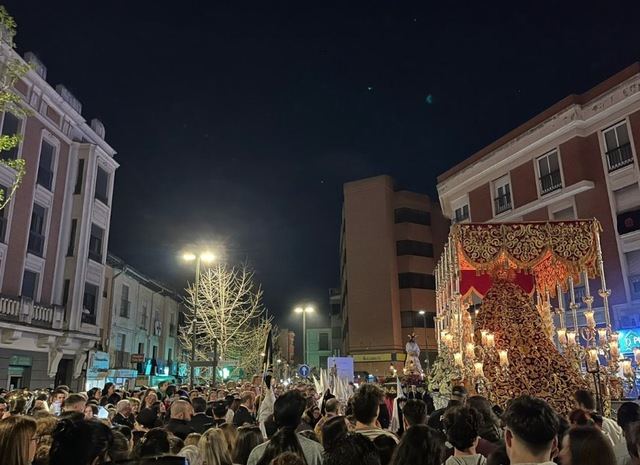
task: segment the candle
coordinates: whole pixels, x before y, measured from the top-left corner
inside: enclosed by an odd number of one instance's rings
[[[631,360],[626,359],[621,362],[623,375],[627,377],[632,377],[633,375],[633,371],[631,363]]]
[[[598,328],[598,334],[599,342],[602,346],[603,345],[607,342],[607,329],[605,328],[600,328],[599,330]]]
[[[499,355],[499,362],[501,367],[509,367],[508,354],[507,350],[500,350],[498,351]]]
[[[454,365],[458,367],[463,367],[463,363],[462,354],[461,352],[458,352],[454,353]]]
[[[597,361],[598,363],[598,352],[596,348],[591,348],[587,350],[587,351],[590,363],[595,364]]]
[[[566,329],[558,329],[557,332],[558,341],[560,345],[566,345],[567,343],[567,333]]]
[[[586,326],[591,329],[595,328],[596,324],[594,317],[594,312],[591,310],[586,310],[585,309],[584,314],[586,321]]]
[[[636,363],[636,364],[640,364],[640,349],[638,348],[634,348],[633,351]]]
[[[448,332],[445,336],[444,341],[445,339],[445,345],[449,348],[451,348],[453,344],[453,335],[449,333]]]
[[[610,335],[610,339],[617,342],[619,339],[619,334],[614,332],[613,331]]]
[[[484,376],[483,367],[483,363],[481,362],[475,362],[474,365],[474,373],[476,377],[483,378]]]
[[[475,358],[475,345],[472,343],[467,343],[466,346],[465,356],[469,359],[472,360]]]
[[[493,333],[488,333],[486,336],[486,344],[488,348],[493,348],[495,345],[495,337]]]
[[[576,332],[574,331],[567,331],[566,335],[567,337],[567,341],[569,345],[575,345],[576,343]]]
[[[487,330],[482,330],[480,331],[481,335],[481,342],[483,346],[486,345],[486,340],[488,332]]]
[[[610,353],[612,360],[616,360],[619,358],[620,352],[619,354],[619,349],[618,342],[616,341],[610,341],[609,344]]]

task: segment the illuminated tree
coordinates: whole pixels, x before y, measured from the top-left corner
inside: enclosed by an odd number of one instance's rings
[[[266,336],[271,326],[270,320],[266,316],[266,310],[262,303],[262,289],[254,281],[254,275],[246,265],[238,266],[231,266],[224,264],[218,264],[203,270],[200,278],[199,287],[197,296],[194,284],[187,287],[187,305],[190,309],[186,314],[186,324],[181,327],[180,338],[184,349],[190,352],[192,347],[193,309],[196,308],[196,357],[201,360],[211,360],[217,339],[217,353],[223,361],[231,360],[237,362],[237,368],[243,369],[247,375],[258,373],[260,369]],[[201,370],[201,373],[210,373],[210,370]]]
[[[19,117],[25,117],[28,113],[21,105],[22,99],[14,90],[14,83],[30,69],[20,58],[9,58],[0,65],[0,112],[9,112]],[[21,134],[5,134],[0,136],[0,165],[4,165],[14,171],[13,184],[5,190],[0,188],[0,210],[7,205],[22,181],[26,172],[24,159],[3,158],[1,152],[10,150],[18,145],[21,141]],[[4,6],[0,6],[0,39],[12,48],[16,48],[13,39],[16,33],[16,23],[6,10]]]

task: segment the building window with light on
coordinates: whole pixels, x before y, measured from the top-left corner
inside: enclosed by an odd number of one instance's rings
[[[625,121],[603,131],[603,136],[605,148],[605,154],[607,161],[608,171],[611,172],[633,163],[633,155],[626,123]]]
[[[493,182],[494,192],[494,200],[495,214],[497,215],[512,209],[512,201],[510,184],[508,176],[504,176]]]
[[[562,188],[562,181],[558,156],[558,152],[555,150],[537,159],[537,163],[539,176],[539,183],[541,196],[559,189]]]

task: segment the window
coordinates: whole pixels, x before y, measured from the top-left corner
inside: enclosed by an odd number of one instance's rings
[[[173,360],[172,355],[172,350],[170,347],[168,350],[167,359],[168,361],[172,361]]]
[[[511,192],[510,188],[509,179],[508,175],[503,177],[494,182],[495,206],[495,215],[502,213],[506,211],[511,210],[512,206]]]
[[[411,223],[425,225],[430,225],[430,213],[425,211],[418,210],[409,208],[399,208],[394,211],[395,219],[395,223]]]
[[[633,156],[629,137],[626,122],[603,131],[603,135],[605,144],[605,149],[609,172],[611,172],[633,163]]]
[[[7,221],[6,210],[8,206],[0,210],[0,242],[5,242],[6,231],[7,227]],[[7,188],[1,185],[0,184],[0,189],[4,194],[6,200],[8,195]]]
[[[144,343],[138,343],[138,349],[137,353],[140,354],[145,354]]]
[[[105,276],[103,290],[103,298],[107,298],[108,296],[109,283],[109,279]]]
[[[116,337],[116,350],[123,351],[125,350],[126,340],[126,334],[117,334]]]
[[[322,351],[330,350],[329,347],[329,333],[319,333],[319,345],[318,349]]]
[[[627,265],[631,295],[634,300],[640,299],[640,250],[630,252],[626,253],[625,254]]]
[[[22,290],[21,295],[30,299],[35,300],[36,296],[36,292],[38,283],[38,273],[25,269],[23,276]]]
[[[54,159],[56,150],[54,146],[45,140],[43,140],[41,146],[39,164],[37,176],[37,183],[48,190],[52,189]]]
[[[320,357],[319,355],[319,362],[320,368],[327,369],[328,358],[329,357],[325,355],[321,355]]]
[[[5,112],[3,119],[1,135],[4,136],[11,136],[18,135],[20,131],[21,120],[10,112]],[[4,159],[17,159],[18,155],[19,148],[19,144],[14,147],[8,150],[0,151],[0,157]]]
[[[635,210],[640,206],[640,189],[637,182],[635,182],[627,186],[613,191],[616,212],[619,213]]]
[[[82,323],[86,323],[94,325],[96,324],[96,320],[97,302],[99,290],[98,291],[98,286],[89,283],[85,283],[85,287],[83,301]]]
[[[399,288],[402,289],[412,288],[419,289],[428,289],[435,290],[435,281],[434,276],[429,274],[408,272],[406,273],[399,273],[398,277],[399,283]]]
[[[75,241],[77,226],[77,219],[72,219],[71,227],[70,236],[67,253],[67,257],[72,257],[74,254],[75,245]]]
[[[455,223],[459,223],[461,222],[469,219],[469,206],[470,205],[466,204],[456,209],[454,213],[454,221]]]
[[[45,238],[44,233],[45,227],[46,209],[38,204],[34,203],[32,212],[28,246],[28,252],[32,253],[38,256],[42,256],[44,249]]]
[[[427,328],[435,328],[435,313],[427,312],[423,317],[419,312],[415,311],[401,311],[401,324],[402,328],[425,328],[425,324]]]
[[[89,247],[89,258],[97,262],[102,263],[102,255],[103,241],[104,231],[99,227],[92,223],[90,240]]]
[[[158,346],[155,346],[154,344],[152,351],[152,358],[155,359],[157,358]]]
[[[129,318],[130,309],[129,292],[129,286],[123,284],[122,287],[121,298],[120,313],[120,317]]]
[[[65,278],[64,283],[62,299],[62,306],[66,307],[67,306],[70,289],[70,280]]]
[[[574,220],[577,218],[576,217],[573,206],[570,206],[570,207],[557,211],[553,213],[553,219],[556,221],[565,221]]]
[[[537,159],[539,173],[540,193],[543,195],[556,190],[562,188],[562,182],[557,151],[553,151]]]
[[[142,311],[140,321],[140,329],[146,329],[147,323],[148,314],[147,311],[147,304],[146,302],[142,304]]]
[[[95,198],[101,201],[106,205],[108,205],[109,176],[109,175],[105,170],[98,166],[96,181]]]
[[[412,255],[416,256],[429,257],[433,257],[433,248],[432,244],[424,242],[419,241],[407,240],[401,240],[396,242],[397,256]]]
[[[74,189],[74,194],[80,194],[82,190],[83,179],[84,171],[84,159],[79,159],[78,164],[78,168],[75,186]]]

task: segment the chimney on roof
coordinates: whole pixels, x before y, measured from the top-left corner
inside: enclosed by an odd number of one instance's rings
[[[66,102],[78,113],[81,114],[82,110],[82,105],[80,101],[62,84],[58,84],[55,88],[58,93],[62,98]]]
[[[47,72],[47,68],[39,58],[32,52],[27,52],[24,56],[25,60],[31,67],[42,79],[46,80]]]
[[[93,120],[92,118],[90,125],[91,127],[98,136],[104,140],[105,138],[105,128],[103,124],[99,119],[95,118]]]

